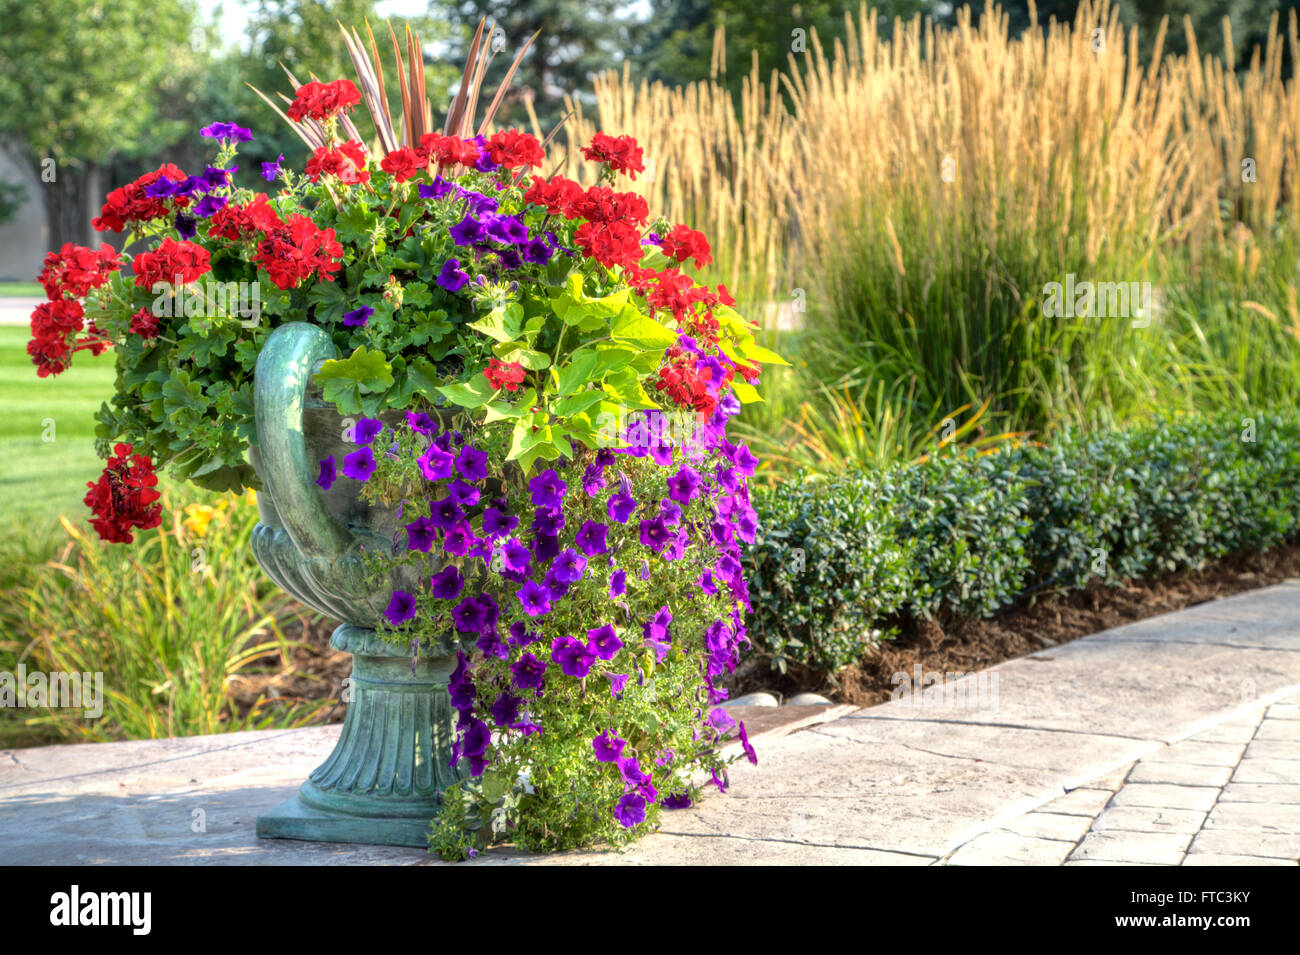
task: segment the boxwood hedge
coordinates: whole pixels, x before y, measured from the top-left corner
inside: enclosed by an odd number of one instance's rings
[[[986,616],[1030,594],[1069,591],[1203,565],[1229,553],[1261,549],[1296,539],[1300,524],[1300,412],[1158,419],[1126,430],[1093,434],[1061,433],[1045,444],[1006,448],[988,455],[948,454],[915,466],[846,474],[826,481],[799,474],[775,487],[753,492],[761,530],[746,556],[753,609],[749,631],[754,648],[783,670],[791,660],[819,669],[838,669],[858,658],[907,619]]]

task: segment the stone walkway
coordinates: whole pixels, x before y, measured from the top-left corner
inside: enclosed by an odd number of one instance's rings
[[[1014,660],[973,676],[947,675],[927,692],[844,715],[781,737],[775,728],[759,744],[760,765],[736,764],[727,796],[710,796],[696,808],[666,814],[661,831],[623,852],[578,852],[541,858],[495,849],[471,864],[550,864],[835,863],[893,865],[974,864],[1296,864],[1300,844],[1300,580],[1127,625]],[[256,839],[255,816],[285,799],[334,746],[338,726],[0,752],[0,863],[261,864],[430,863],[421,850]]]
[[[30,324],[31,312],[45,299],[34,297],[0,297],[0,325],[26,326]]]
[[[1295,865],[1300,852],[1300,698],[1299,694],[1268,707],[1259,707],[1161,749],[1123,769],[1094,780],[1045,805],[968,841],[945,859],[945,863],[963,865]]]

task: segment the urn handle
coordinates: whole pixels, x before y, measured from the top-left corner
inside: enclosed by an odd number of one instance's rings
[[[262,479],[288,535],[300,553],[308,559],[337,560],[347,552],[354,539],[352,532],[327,510],[309,462],[303,427],[303,411],[313,370],[320,361],[338,357],[330,336],[321,327],[294,321],[277,327],[266,340],[256,362],[254,385],[254,409]]]

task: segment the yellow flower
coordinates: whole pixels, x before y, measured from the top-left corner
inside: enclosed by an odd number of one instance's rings
[[[186,516],[183,522],[184,526],[196,536],[201,537],[205,536],[209,525],[214,516],[218,513],[218,509],[206,504],[188,504],[184,509]]]

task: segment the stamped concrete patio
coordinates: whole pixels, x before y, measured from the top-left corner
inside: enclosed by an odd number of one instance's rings
[[[1204,864],[1295,865],[1300,857],[1300,581],[1292,581],[1108,631],[1008,662],[955,685],[958,696],[903,699],[872,708],[795,708],[743,714],[755,726],[760,765],[737,764],[728,795],[710,795],[698,807],[667,814],[661,831],[624,852],[577,852],[542,858],[496,849],[470,864],[844,863],[886,865],[1195,865]],[[257,840],[255,816],[285,799],[332,748],[338,726],[0,752],[0,861],[9,864],[430,864],[420,850]]]

